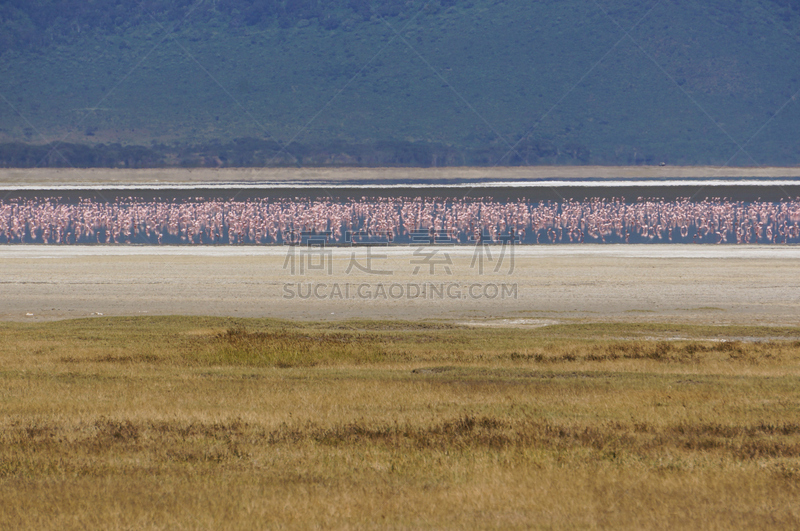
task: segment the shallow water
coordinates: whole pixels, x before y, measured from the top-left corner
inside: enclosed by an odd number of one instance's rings
[[[447,245],[484,243],[539,244],[597,243],[612,244],[687,243],[792,244],[800,242],[800,181],[792,179],[685,179],[665,180],[498,181],[465,183],[420,182],[378,183],[204,183],[112,185],[7,186],[0,200],[0,244],[20,243],[181,245],[276,244],[328,245],[387,244]]]

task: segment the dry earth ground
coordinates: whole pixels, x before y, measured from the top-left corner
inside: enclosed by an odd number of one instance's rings
[[[510,252],[503,260],[501,271],[493,271],[500,255],[496,247],[490,263],[487,255],[481,275],[474,247],[440,248],[434,257],[431,248],[400,247],[372,249],[371,273],[359,270],[352,258],[365,270],[369,262],[366,248],[333,248],[328,255],[296,254],[294,276],[288,247],[78,247],[0,246],[0,320],[46,320],[99,315],[200,315],[317,319],[381,318],[442,319],[454,322],[490,322],[537,325],[553,321],[589,320],[596,321],[790,325],[800,324],[800,248],[789,246],[583,246],[523,246],[514,248],[513,272]],[[375,271],[390,271],[393,275],[377,275]],[[316,264],[326,269],[308,270]]]

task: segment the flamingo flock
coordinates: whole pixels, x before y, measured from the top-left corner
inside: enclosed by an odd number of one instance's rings
[[[716,197],[700,201],[641,198],[629,203],[622,198],[574,200],[559,202],[497,201],[490,198],[461,199],[437,197],[352,198],[344,201],[300,198],[229,200],[198,198],[150,201],[129,197],[109,202],[85,199],[70,203],[57,198],[38,198],[0,201],[0,243],[87,244],[276,244],[301,241],[303,234],[325,235],[327,243],[387,242],[419,241],[415,235],[429,235],[435,240],[456,243],[499,241],[512,237],[518,243],[629,243],[662,242],[800,244],[800,199],[775,202],[738,202]]]

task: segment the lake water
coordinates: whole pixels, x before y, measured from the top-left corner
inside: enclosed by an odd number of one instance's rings
[[[267,245],[292,243],[310,246],[376,244],[456,245],[461,244],[667,243],[800,244],[800,179],[735,179],[653,180],[531,180],[476,182],[418,181],[382,182],[296,182],[109,185],[6,185],[0,189],[0,243],[108,244]]]

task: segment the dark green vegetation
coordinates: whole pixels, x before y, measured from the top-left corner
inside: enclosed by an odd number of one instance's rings
[[[677,164],[790,165],[800,163],[800,138],[795,130],[800,114],[796,99],[800,85],[800,3],[796,0],[623,1],[421,0],[144,0],[5,0],[0,7],[0,121],[0,167],[67,166],[134,167],[163,166],[360,165],[633,164]]]

